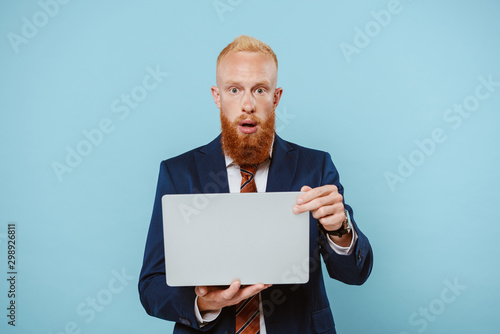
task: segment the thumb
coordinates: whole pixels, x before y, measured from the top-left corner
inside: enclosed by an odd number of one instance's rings
[[[208,292],[208,290],[206,286],[198,286],[196,287],[195,288],[195,292],[197,296],[201,297],[205,296]]]
[[[231,283],[231,284],[227,289],[223,291],[224,297],[227,299],[232,299],[236,294],[239,290],[241,286],[241,282],[238,280],[236,280]]]

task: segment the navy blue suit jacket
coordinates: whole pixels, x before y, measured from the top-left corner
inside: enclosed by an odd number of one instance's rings
[[[235,323],[235,306],[224,308],[216,320],[200,328],[197,323],[194,312],[195,292],[193,287],[170,287],[166,284],[162,220],[161,197],[165,194],[212,193],[227,193],[229,190],[224,156],[221,148],[219,136],[209,144],[162,162],[160,168],[156,197],[144,255],[144,260],[139,282],[140,301],[149,315],[176,322],[174,333],[234,333]],[[261,292],[261,300],[263,305],[267,334],[297,334],[320,333],[336,334],[335,326],[324,284],[320,257],[322,256],[330,277],[346,283],[359,285],[365,282],[370,274],[372,266],[372,251],[368,240],[357,226],[353,218],[352,210],[347,204],[346,207],[359,237],[351,255],[338,255],[328,244],[325,236],[318,231],[316,220],[311,215],[310,222],[310,243],[309,280],[307,284],[287,285],[275,285]],[[276,135],[267,183],[266,192],[299,191],[303,185],[314,187],[330,184],[335,184],[343,195],[343,188],[339,181],[339,175],[328,153],[306,148],[287,142]],[[291,275],[301,275],[301,269],[296,267]],[[200,259],[193,259],[193,265],[203,257],[200,253]],[[276,247],[287,240],[277,241]]]

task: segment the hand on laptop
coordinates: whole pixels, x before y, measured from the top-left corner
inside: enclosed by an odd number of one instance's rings
[[[210,311],[218,311],[224,307],[238,304],[241,301],[247,299],[252,296],[271,286],[271,284],[258,284],[241,287],[240,281],[236,280],[227,288],[224,288],[212,286],[198,286],[195,288],[195,292],[198,297],[198,308],[200,313]]]
[[[334,231],[340,228],[345,219],[344,211],[343,196],[338,192],[338,188],[334,185],[325,185],[320,187],[312,188],[308,186],[304,186],[300,189],[303,193],[297,199],[297,204],[293,208],[293,212],[297,214],[308,211],[311,211],[313,217],[317,219],[327,231]],[[342,238],[335,236],[330,236],[333,242],[341,246],[347,247],[351,244],[352,232],[346,237]]]

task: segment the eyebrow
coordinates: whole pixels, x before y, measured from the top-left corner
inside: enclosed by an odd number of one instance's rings
[[[271,86],[271,82],[270,82],[266,80],[264,81],[257,82],[255,85],[252,86]],[[226,85],[241,85],[241,83],[237,81],[229,81],[224,84]]]

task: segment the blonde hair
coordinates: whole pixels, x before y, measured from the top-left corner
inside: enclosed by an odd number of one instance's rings
[[[217,59],[217,69],[222,60],[228,53],[233,52],[245,51],[250,52],[260,52],[265,54],[271,56],[275,63],[278,68],[278,63],[276,55],[273,51],[270,46],[263,42],[255,38],[245,35],[241,35],[236,38],[222,50]]]

